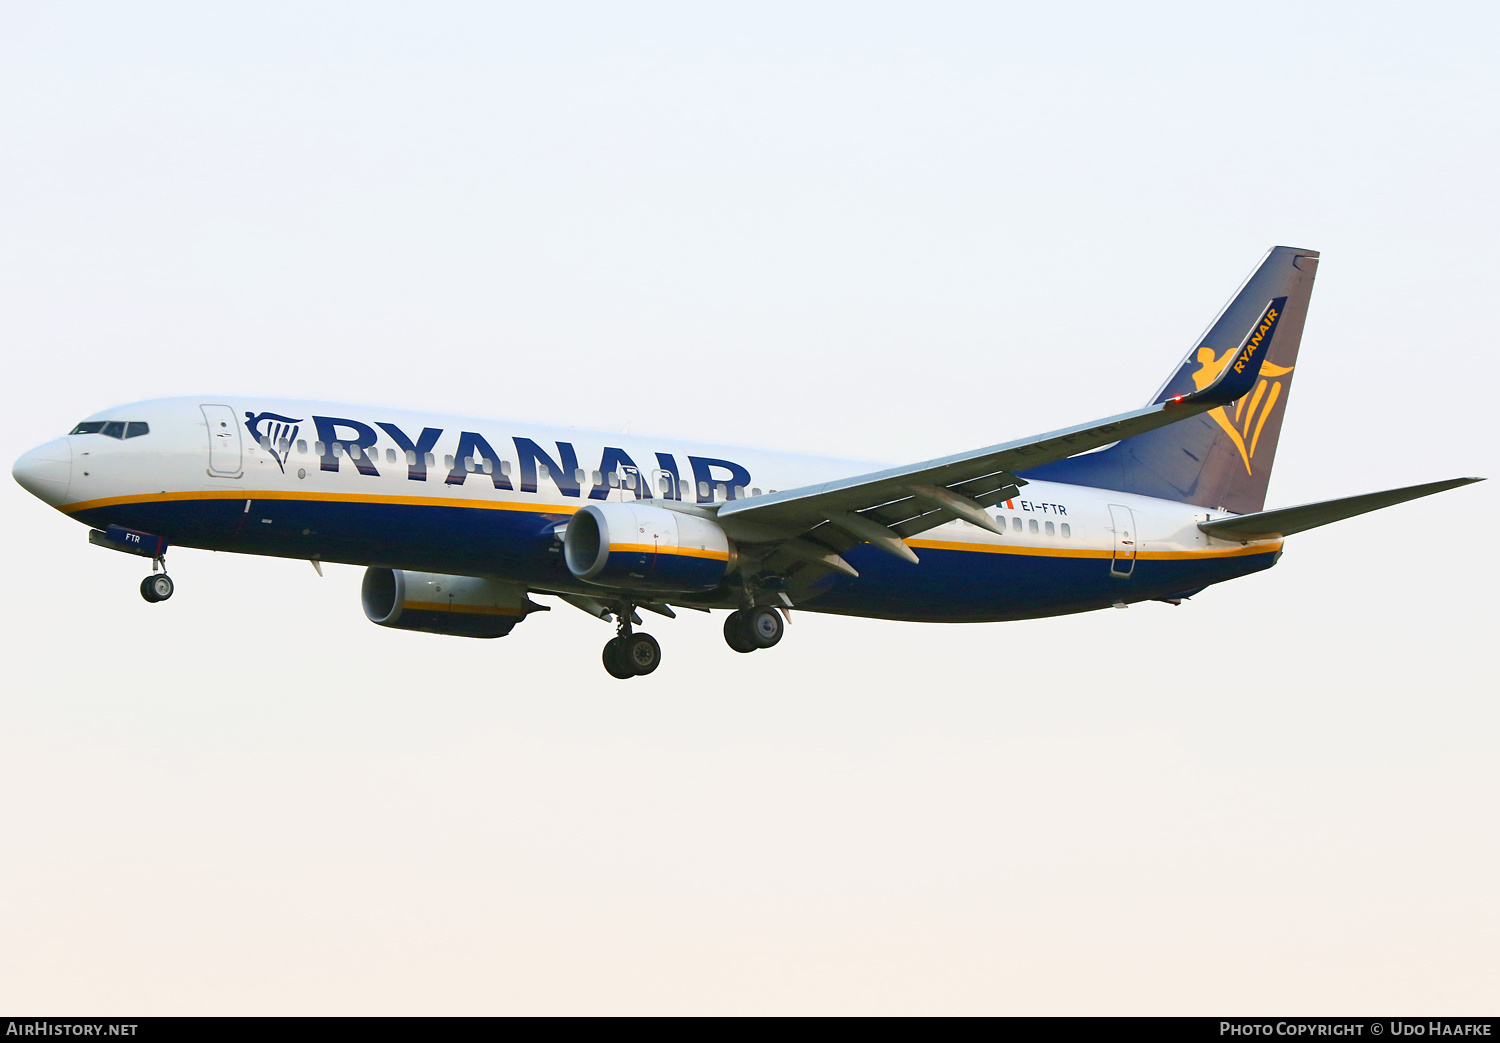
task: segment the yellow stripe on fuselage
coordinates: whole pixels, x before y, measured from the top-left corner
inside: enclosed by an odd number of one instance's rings
[[[1116,556],[1111,549],[1077,549],[1043,546],[1000,545],[996,544],[907,539],[905,543],[914,548],[921,549],[1066,558],[1110,559]],[[1282,541],[1219,549],[1211,548],[1200,550],[1166,551],[1137,551],[1132,558],[1151,560],[1178,560],[1231,557],[1271,552],[1282,548]]]

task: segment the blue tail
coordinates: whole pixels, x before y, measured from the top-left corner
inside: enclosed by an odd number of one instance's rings
[[[1259,376],[1235,401],[1181,422],[1118,442],[1110,447],[1023,472],[1023,478],[1075,484],[1163,498],[1241,514],[1263,509],[1319,255],[1315,252],[1279,246],[1271,250],[1152,400],[1159,403],[1209,388],[1221,376],[1242,347],[1247,358],[1261,347],[1266,350]],[[1220,386],[1233,386],[1232,378]]]

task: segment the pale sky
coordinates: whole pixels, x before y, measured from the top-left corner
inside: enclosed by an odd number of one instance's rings
[[[176,597],[153,607],[139,598],[140,562],[88,546],[85,530],[6,482],[0,520],[12,557],[0,715],[0,1008],[39,1013],[1493,1013],[1500,999],[1500,720],[1493,669],[1495,564],[1484,540],[1500,505],[1493,481],[1291,538],[1279,566],[1188,601],[1022,623],[941,627],[798,614],[777,649],[742,657],[723,645],[720,615],[650,621],[665,661],[651,678],[616,683],[598,664],[609,627],[560,603],[492,643],[381,630],[360,613],[357,568],[173,550]],[[1493,5],[557,4],[38,4],[0,2],[0,317],[7,379],[0,442],[7,462],[107,405],[172,394],[268,394],[390,405],[904,463],[1023,436],[1141,405],[1271,244],[1323,252],[1268,507],[1497,470],[1493,414],[1499,15]]]

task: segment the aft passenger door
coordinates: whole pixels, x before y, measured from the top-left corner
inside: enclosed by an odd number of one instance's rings
[[[1118,578],[1129,578],[1132,574],[1138,551],[1138,538],[1132,510],[1126,506],[1110,504],[1109,508],[1114,536],[1111,575]]]
[[[239,477],[242,473],[242,450],[239,423],[234,410],[229,405],[215,404],[203,404],[200,408],[207,422],[209,445],[209,474],[218,477]]]

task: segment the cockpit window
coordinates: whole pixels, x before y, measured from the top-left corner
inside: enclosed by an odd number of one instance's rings
[[[89,421],[78,423],[69,435],[102,434],[110,438],[122,439],[138,437],[149,433],[149,425],[145,422],[103,421]]]

